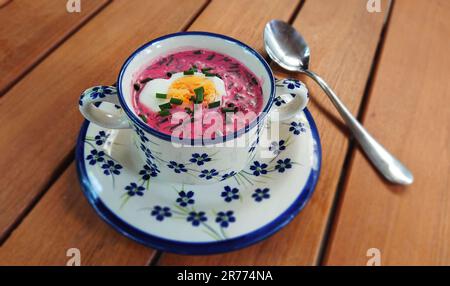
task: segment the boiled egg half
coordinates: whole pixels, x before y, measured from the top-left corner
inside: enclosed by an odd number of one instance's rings
[[[172,97],[182,101],[182,106],[191,106],[192,102],[191,98],[195,96],[195,88],[203,87],[204,91],[203,96],[203,103],[207,104],[218,101],[226,94],[224,82],[218,76],[206,76],[202,73],[196,72],[191,75],[186,75],[182,72],[172,74],[169,79],[154,79],[148,82],[142,90],[139,98],[139,102],[154,112],[158,112],[160,109],[160,105],[168,102]],[[155,95],[158,94],[166,95],[166,98],[160,98]]]

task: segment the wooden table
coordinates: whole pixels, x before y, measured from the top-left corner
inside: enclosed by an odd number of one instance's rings
[[[65,0],[0,0],[0,7],[0,243],[0,265],[65,265],[69,259],[66,252],[71,248],[80,248],[82,265],[366,265],[374,248],[379,250],[382,265],[415,264],[450,264],[450,53],[450,0],[381,0],[381,11],[368,13],[366,0],[168,0],[81,0],[81,13],[67,13]],[[202,30],[226,34],[245,42],[263,53],[262,33],[265,22],[274,18],[289,21],[307,38],[312,50],[312,69],[324,77],[352,111],[379,140],[413,171],[416,183],[409,187],[392,186],[381,179],[355,144],[349,140],[342,122],[330,102],[313,82],[296,74],[290,75],[305,81],[310,89],[312,97],[309,107],[317,123],[323,146],[323,168],[315,193],[306,208],[286,227],[268,239],[245,249],[225,254],[206,256],[179,256],[146,248],[118,234],[96,215],[81,192],[74,164],[74,145],[83,117],[78,113],[77,100],[84,88],[100,83],[109,84],[114,81],[122,63],[130,53],[143,43],[164,34],[186,30]]]

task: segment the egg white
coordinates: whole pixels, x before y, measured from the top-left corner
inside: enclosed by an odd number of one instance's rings
[[[181,72],[173,74],[169,79],[154,79],[146,83],[140,94],[139,99],[139,103],[143,105],[147,108],[154,112],[158,112],[160,110],[159,105],[163,104],[169,101],[169,99],[164,99],[156,98],[156,93],[160,93],[167,94],[170,86],[176,80],[182,77],[188,77],[193,75],[185,75]],[[222,100],[222,97],[226,94],[224,81],[215,76],[213,77],[207,77],[208,80],[212,81],[215,87],[217,93],[216,96],[215,101]],[[195,72],[194,75],[196,76],[205,78],[204,74],[199,72]]]

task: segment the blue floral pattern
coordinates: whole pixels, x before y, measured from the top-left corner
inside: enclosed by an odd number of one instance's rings
[[[291,132],[295,135],[299,135],[306,132],[306,128],[304,123],[300,122],[291,122],[289,130]]]
[[[262,188],[264,189],[259,188],[257,189],[256,189],[252,195],[252,196],[256,202],[260,202],[266,199],[269,199],[270,197],[269,191],[270,192],[269,188]]]
[[[269,149],[269,151],[272,151],[274,155],[278,155],[283,151],[286,149],[286,144],[285,146],[286,141],[284,140],[280,140],[277,142],[278,141],[274,141],[270,144]]]
[[[286,104],[285,100],[283,99],[279,96],[277,96],[276,98],[275,96],[274,103],[275,105],[279,107],[284,104]]]
[[[139,127],[135,126],[134,125],[134,129],[136,133],[140,139],[141,142],[146,143],[144,142],[149,142],[149,140],[146,136],[143,130],[142,131]]]
[[[222,211],[217,214],[216,221],[222,228],[226,228],[228,227],[230,223],[234,223],[236,220],[235,216],[233,211],[229,210],[230,211],[222,212]]]
[[[235,187],[233,188],[229,187],[231,186],[226,186],[225,185],[224,190],[221,194],[221,197],[223,197],[225,202],[229,203],[233,201],[234,200],[238,200],[240,197],[239,193],[239,189]]]
[[[143,144],[141,144],[140,147],[141,149],[144,153],[147,159],[151,159],[151,160],[155,159],[155,157],[150,149],[148,148]]]
[[[276,164],[275,168],[279,173],[283,173],[286,169],[288,169],[292,168],[292,164],[291,159],[287,158],[283,160],[281,159],[277,161],[277,166]]]
[[[231,171],[231,172],[223,174],[221,180],[222,181],[232,177],[236,175],[237,173],[235,171]]]
[[[301,86],[301,85],[300,81],[293,79],[284,79],[283,82],[283,84],[287,85],[287,88],[293,90],[291,89],[300,88]]]
[[[131,183],[127,186],[125,188],[126,191],[128,196],[132,197],[136,195],[139,196],[143,196],[145,189],[143,186],[138,186],[135,182]]]
[[[147,164],[145,165],[144,165],[142,170],[139,173],[139,175],[141,175],[142,180],[146,181],[150,179],[152,177],[157,177],[158,173],[160,172],[156,165],[154,164]]]
[[[204,169],[206,170],[202,170],[199,175],[200,178],[205,178],[203,179],[209,180],[218,175],[219,174],[217,170],[215,169],[208,170]]]
[[[187,170],[184,164],[179,164],[174,161],[170,161],[168,165],[167,166],[171,169],[173,169],[175,173],[178,173],[187,172]]]
[[[104,170],[104,174],[106,175],[110,175],[112,174],[116,175],[120,175],[120,171],[123,167],[120,164],[116,163],[112,160],[108,160],[105,164],[102,165],[102,169]]]
[[[94,165],[98,162],[103,162],[105,161],[104,157],[105,155],[104,151],[98,151],[95,149],[94,149],[90,151],[90,153],[86,158],[86,160],[88,160],[90,165]]]
[[[207,153],[200,154],[198,153],[194,153],[193,155],[192,153],[192,157],[189,161],[192,163],[196,163],[199,167],[200,166],[204,165],[205,162],[207,162],[211,161],[211,159],[208,155]]]
[[[207,218],[205,212],[202,211],[198,212],[192,211],[192,213],[191,211],[186,219],[189,222],[194,226],[196,227],[200,225],[200,223],[206,222],[207,220]]]
[[[100,146],[104,144],[108,138],[109,136],[109,134],[106,134],[105,131],[101,130],[94,138],[96,145],[98,145]]]
[[[88,92],[88,93],[91,98],[91,99],[104,98],[105,98],[106,95],[112,94],[116,91],[112,88],[108,86],[98,86],[93,88]]]
[[[176,201],[181,207],[185,207],[189,205],[193,205],[195,202],[194,198],[193,200],[194,194],[194,192],[192,191],[187,191],[189,192],[184,191],[180,191],[182,192],[179,192],[179,196],[176,200]]]
[[[262,165],[259,161],[255,161],[254,160],[253,165],[250,166],[250,170],[252,170],[254,176],[258,176],[262,175],[267,174],[268,171],[267,170],[268,165],[266,163],[262,163]]]
[[[154,216],[158,221],[162,221],[166,218],[173,216],[169,207],[163,207],[156,205],[158,206],[154,206],[153,210],[151,212],[151,216]]]

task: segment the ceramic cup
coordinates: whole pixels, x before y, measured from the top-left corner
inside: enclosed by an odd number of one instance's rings
[[[126,61],[120,71],[117,82],[117,88],[112,86],[95,86],[84,91],[79,100],[79,107],[82,114],[86,119],[102,127],[110,129],[121,129],[132,128],[135,132],[135,145],[145,165],[145,169],[151,177],[164,177],[163,173],[173,182],[188,184],[206,184],[228,179],[241,171],[251,160],[259,143],[260,133],[269,116],[274,122],[289,118],[306,106],[308,99],[308,93],[305,85],[294,79],[285,79],[275,80],[270,67],[259,53],[240,41],[223,35],[204,32],[184,32],[164,36],[156,39],[144,45],[135,51]],[[237,59],[254,73],[261,81],[263,93],[263,110],[249,125],[233,133],[213,141],[202,139],[190,140],[181,144],[173,142],[173,138],[149,126],[141,120],[132,107],[133,79],[139,71],[158,57],[184,49],[206,49],[225,54]],[[99,102],[108,102],[114,104],[122,109],[121,115],[109,114],[94,105]]]

